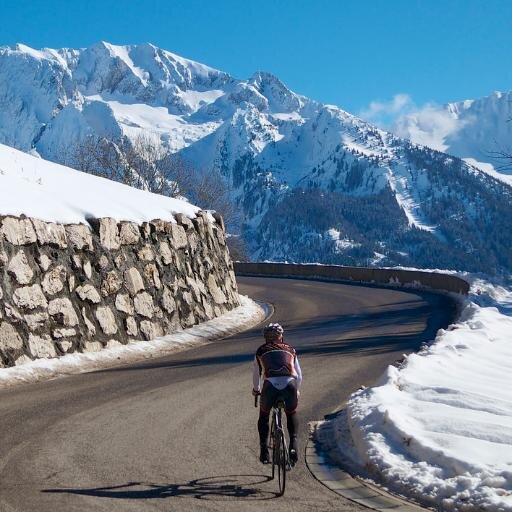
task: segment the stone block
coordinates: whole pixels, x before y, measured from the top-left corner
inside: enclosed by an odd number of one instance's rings
[[[171,233],[169,237],[169,241],[173,249],[177,250],[184,248],[188,246],[188,241],[187,236],[185,230],[182,225],[176,224],[171,224]]]
[[[102,270],[106,270],[110,265],[109,259],[108,259],[106,255],[103,255],[99,258],[98,263],[98,267]]]
[[[50,267],[52,262],[52,261],[49,256],[41,252],[37,258],[37,262],[41,269],[46,272]]]
[[[78,317],[69,298],[57,298],[52,300],[51,300],[48,306],[48,312],[53,319],[60,325],[68,327],[76,326],[79,322]]]
[[[125,254],[124,253],[120,253],[114,258],[115,266],[120,270],[124,268],[127,261],[127,258]]]
[[[63,353],[66,353],[72,351],[73,345],[72,341],[66,339],[62,339],[56,342],[57,345]]]
[[[21,308],[30,309],[34,309],[40,307],[45,309],[48,305],[47,300],[39,284],[35,284],[30,286],[21,287],[15,290],[13,294],[13,300],[16,305]]]
[[[0,232],[7,241],[16,246],[25,245],[36,242],[37,236],[30,219],[22,219],[10,217],[3,218],[1,225]]]
[[[83,352],[90,353],[98,352],[102,350],[103,346],[100,342],[96,341],[86,341],[83,347]]]
[[[144,261],[154,261],[155,257],[154,251],[153,250],[150,245],[147,244],[141,248],[138,252],[138,256],[139,260]]]
[[[93,322],[88,318],[85,307],[82,307],[81,311],[82,315],[82,317],[86,326],[87,330],[89,336],[95,336],[96,332],[96,328]]]
[[[138,334],[138,328],[136,320],[132,317],[127,317],[126,320],[126,331],[129,336],[137,336]]]
[[[21,314],[17,308],[13,305],[7,302],[4,303],[5,313],[6,317],[16,322],[23,320],[23,318]]]
[[[31,354],[34,358],[52,358],[57,356],[56,350],[52,340],[49,335],[44,334],[40,336],[32,334],[30,334],[28,340],[28,344],[29,350]]]
[[[154,232],[159,233],[164,233],[169,234],[171,229],[171,222],[160,219],[155,219],[150,222],[150,224]]]
[[[13,258],[8,262],[7,269],[8,273],[12,275],[15,279],[18,284],[23,285],[29,284],[32,281],[34,273],[29,263],[26,255],[23,250],[19,250]]]
[[[115,339],[109,339],[106,344],[106,348],[112,348],[122,346],[122,343]]]
[[[167,241],[162,241],[159,245],[159,252],[161,259],[161,260],[164,265],[168,265],[172,264],[173,260],[173,253],[172,253],[169,245]]]
[[[132,300],[128,294],[117,294],[115,302],[115,306],[117,310],[129,315],[133,315],[134,311]]]
[[[140,330],[146,340],[150,340],[164,335],[164,333],[161,325],[157,323],[147,320],[143,320],[140,325]]]
[[[185,230],[191,230],[195,228],[191,219],[185,215],[181,213],[178,213],[174,215],[176,221],[178,225],[182,226]]]
[[[132,267],[126,271],[125,270],[124,277],[125,285],[129,292],[131,296],[135,296],[138,292],[145,289],[144,284],[142,277],[136,267]]]
[[[133,245],[139,243],[140,239],[140,231],[138,225],[134,223],[130,222],[120,222],[120,245]]]
[[[75,249],[80,250],[84,250],[93,251],[93,242],[91,230],[88,226],[81,224],[70,224],[65,226],[65,230],[69,246]]]
[[[87,279],[91,279],[92,277],[92,267],[91,262],[87,259],[85,259],[82,266],[85,276],[86,274]]]
[[[212,296],[212,297],[216,304],[223,304],[227,302],[226,296],[222,289],[218,285],[215,278],[214,274],[209,274],[207,281],[208,288]]]
[[[160,289],[161,285],[160,275],[157,268],[155,264],[152,263],[145,266],[144,271],[144,275],[148,283],[155,288]]]
[[[62,249],[67,248],[67,239],[64,226],[61,224],[46,222],[36,219],[32,219],[32,223],[34,227],[38,241],[40,245],[52,245]]]
[[[150,319],[153,318],[155,308],[152,296],[146,292],[140,292],[134,299],[134,306],[135,310],[139,315],[144,316]]]
[[[97,308],[95,315],[98,321],[103,332],[108,335],[113,335],[117,333],[118,329],[115,317],[110,307],[106,306],[102,306]]]
[[[176,304],[175,299],[172,292],[168,289],[170,288],[165,287],[164,290],[162,298],[162,307],[168,312],[166,313],[171,313],[175,311],[176,309]]]
[[[101,287],[101,292],[104,297],[113,294],[117,292],[122,288],[123,282],[121,278],[115,270],[111,270],[113,271],[108,272],[102,282]]]
[[[94,304],[98,304],[101,302],[101,298],[98,292],[94,286],[90,284],[85,284],[76,288],[76,292],[82,301],[86,301]]]
[[[58,329],[54,329],[52,334],[55,339],[60,339],[74,336],[77,334],[76,329],[72,328],[56,328]]]
[[[36,311],[38,312],[24,314],[23,317],[29,329],[32,331],[36,330],[44,326],[49,319],[49,314],[45,311]]]
[[[66,281],[67,274],[66,269],[62,265],[58,265],[58,266],[47,272],[44,276],[42,282],[42,287],[44,291],[47,295],[54,295],[60,292],[64,288],[64,284]]]
[[[116,220],[112,218],[106,217],[98,220],[99,226],[99,233],[100,243],[104,249],[109,250],[116,250],[120,248],[120,238],[118,226]]]
[[[5,349],[9,349],[18,350],[23,347],[23,341],[21,337],[17,331],[14,326],[9,323],[5,322],[0,322],[0,348]]]

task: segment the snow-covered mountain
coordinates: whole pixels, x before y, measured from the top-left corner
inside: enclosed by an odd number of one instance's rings
[[[446,139],[447,147],[446,152],[460,157],[471,163],[478,164],[483,170],[488,170],[493,173],[495,167],[508,177],[495,176],[503,179],[512,185],[512,161],[503,167],[504,162],[496,158],[495,153],[504,151],[512,155],[512,92],[494,92],[492,95],[474,100],[468,100],[447,105],[446,109],[457,121],[457,131]]]
[[[512,162],[497,158],[497,153],[502,152],[512,154],[512,92],[496,92],[482,98],[451,103],[438,107],[431,105],[405,113],[398,118],[393,128],[396,133],[415,142],[421,142],[461,158],[505,182],[512,185]]]
[[[0,49],[0,142],[58,161],[68,161],[73,144],[88,134],[116,138],[151,132],[170,150],[179,153],[198,168],[219,170],[229,183],[244,215],[243,231],[254,258],[338,263],[434,266],[509,273],[512,268],[512,235],[508,228],[512,220],[512,189],[456,158],[411,143],[387,133],[334,106],[321,104],[290,91],[277,77],[260,71],[244,81],[150,45],[118,46],[102,43],[83,50],[34,50],[22,45]]]

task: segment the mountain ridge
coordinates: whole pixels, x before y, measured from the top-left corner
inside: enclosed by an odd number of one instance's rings
[[[150,45],[119,46],[103,43],[81,50],[46,50],[42,53],[0,48],[0,141],[60,162],[64,149],[87,136],[132,139],[141,133],[150,133],[169,149],[204,171],[220,171],[244,215],[241,229],[255,258],[349,264],[373,264],[457,268],[495,273],[509,272],[512,268],[511,237],[499,227],[512,220],[512,189],[457,158],[413,143],[380,129],[335,106],[322,104],[290,91],[278,77],[258,70],[246,81]],[[311,214],[305,219],[301,208],[306,204]],[[275,212],[288,219],[285,225]],[[9,78],[15,79],[16,87],[10,86]],[[381,218],[379,207],[389,219]],[[353,216],[349,207],[360,214]]]

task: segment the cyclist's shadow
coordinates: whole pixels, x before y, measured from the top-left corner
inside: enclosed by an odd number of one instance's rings
[[[125,484],[114,486],[91,488],[77,488],[43,489],[42,493],[63,493],[89,496],[101,498],[123,499],[127,500],[134,499],[162,499],[174,497],[187,497],[210,500],[265,500],[277,498],[279,494],[264,490],[258,486],[272,480],[268,475],[252,475],[234,475],[216,476],[192,480],[186,483],[174,484],[161,484],[138,482],[130,482]]]

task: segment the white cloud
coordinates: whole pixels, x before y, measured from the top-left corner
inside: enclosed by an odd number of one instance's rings
[[[378,124],[384,122],[389,117],[395,117],[408,110],[413,104],[412,98],[408,94],[400,93],[393,96],[391,100],[382,102],[378,101],[372,101],[368,107],[360,112],[359,116],[367,120]]]
[[[394,95],[391,100],[382,102],[372,101],[368,107],[359,113],[360,117],[392,132],[401,137],[409,139],[415,143],[422,144],[444,152],[448,147],[447,139],[452,137],[463,127],[464,123],[451,113],[442,107],[432,103],[427,103],[421,106],[417,106],[409,94],[402,93]]]

